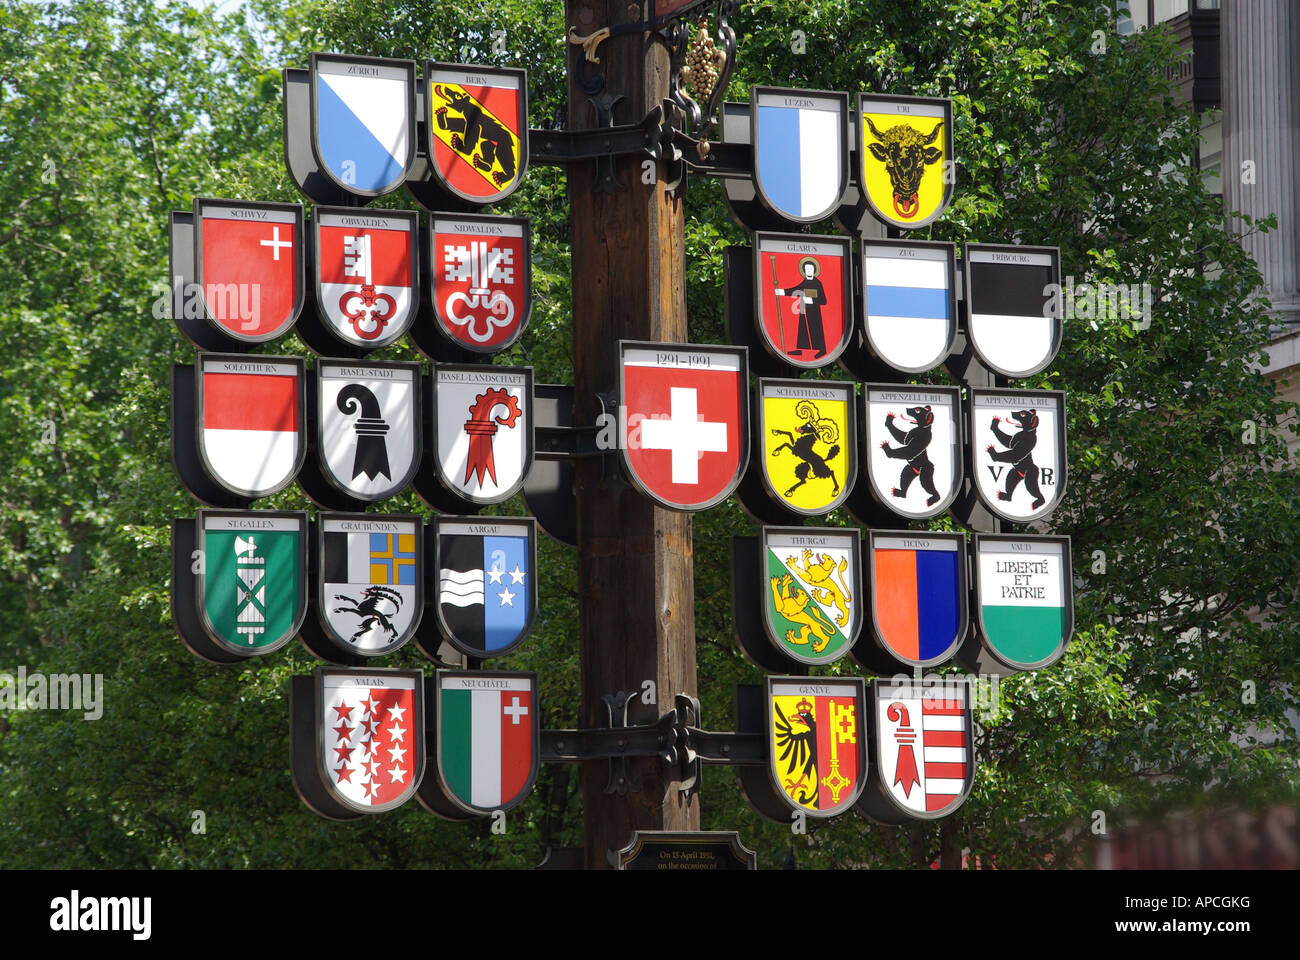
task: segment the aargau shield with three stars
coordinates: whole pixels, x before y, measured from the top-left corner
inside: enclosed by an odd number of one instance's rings
[[[317,309],[327,330],[345,344],[365,351],[375,350],[393,343],[409,329],[419,307],[418,220],[414,212],[317,207],[314,215]]]
[[[401,187],[414,160],[416,144],[415,89],[415,61],[312,53],[310,62],[312,134],[312,145],[319,168],[332,183],[359,197],[375,197]]]
[[[421,450],[420,364],[407,362],[382,363],[322,360],[317,363],[317,451],[323,475],[331,485],[357,500],[378,501],[398,494],[409,484],[419,466]]]
[[[540,730],[537,674],[532,673],[437,671],[437,759],[440,782],[450,801],[468,813],[484,815],[513,808],[525,799],[535,783],[540,753]]]
[[[423,522],[418,516],[400,515],[320,513],[318,520],[320,569],[317,600],[320,622],[327,636],[339,649],[364,656],[381,656],[399,649],[417,631],[424,605]]]
[[[792,809],[820,819],[848,812],[862,792],[868,771],[865,683],[859,678],[768,677],[766,683],[768,725],[769,773],[777,793]]]
[[[434,599],[442,631],[447,640],[460,651],[478,659],[507,655],[527,637],[534,621],[536,608],[536,521],[531,518],[486,517],[440,517],[435,520],[438,588]]]

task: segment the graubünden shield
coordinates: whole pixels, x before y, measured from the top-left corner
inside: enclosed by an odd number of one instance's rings
[[[868,771],[865,686],[859,678],[768,677],[766,681],[769,773],[777,793],[791,808],[819,818],[836,816],[850,809],[862,791]]]
[[[408,330],[419,308],[418,217],[414,212],[317,207],[314,218],[317,310],[326,328],[342,342],[367,351],[392,344]]]
[[[852,271],[850,239],[844,237],[756,233],[755,238],[755,321],[764,347],[781,361],[802,369],[820,368],[834,362],[847,346],[852,330]]]
[[[760,87],[752,87],[750,109],[755,191],[765,206],[784,219],[802,224],[823,220],[838,208],[848,183],[849,151],[849,96],[845,93]]]
[[[328,792],[347,808],[363,813],[381,813],[399,807],[413,796],[424,775],[426,753],[423,670],[317,668],[317,767]]]
[[[199,510],[196,524],[200,567],[196,595],[199,618],[212,640],[228,651],[243,656],[263,655],[280,649],[299,632],[306,610],[307,548],[307,514],[300,512],[243,512]]]
[[[802,663],[827,664],[842,658],[855,645],[862,622],[861,571],[861,537],[856,528],[763,527],[760,579],[752,588],[762,596],[768,639],[785,656]]]
[[[531,518],[486,517],[478,518],[439,518],[435,522],[437,541],[437,590],[435,604],[444,636],[457,650],[479,659],[502,656],[511,652],[526,638],[534,622],[536,607],[536,521]]]
[[[866,463],[874,499],[896,514],[909,519],[924,519],[936,516],[948,508],[959,490],[962,470],[959,388],[927,386],[868,384],[865,391]]]
[[[694,511],[711,507],[731,495],[748,463],[748,421],[747,354],[745,348],[620,341],[620,391],[623,409],[619,427],[619,446],[629,478],[648,497],[667,509]]]
[[[323,475],[335,487],[357,500],[378,501],[398,494],[409,484],[419,465],[421,449],[420,364],[405,362],[380,363],[320,360],[317,365],[317,451]]]
[[[877,647],[902,666],[925,667],[940,664],[952,657],[966,636],[968,621],[965,535],[958,533],[871,530],[868,534],[868,564],[872,630]]]
[[[964,802],[972,786],[974,771],[973,723],[969,689],[965,683],[939,684],[934,687],[880,680],[873,682],[873,703],[875,739],[873,789],[889,801],[898,812],[911,819],[935,820],[953,813]]]
[[[532,789],[538,769],[540,730],[537,675],[533,673],[439,671],[437,706],[437,759],[441,784],[450,801],[472,814],[489,814],[496,810],[506,811],[521,803]]]
[[[304,299],[303,207],[299,204],[252,202],[198,198],[194,202],[194,278],[204,306],[204,317],[223,335],[243,342],[265,342],[279,337],[290,329],[300,313]]]
[[[364,656],[380,656],[398,650],[417,631],[424,605],[423,522],[418,516],[401,515],[320,513],[319,518],[319,575],[317,600],[320,622],[328,638],[342,650]]]
[[[971,346],[985,366],[1006,377],[1025,377],[1041,371],[1053,361],[1060,347],[1062,328],[1059,291],[1060,273],[1058,248],[966,244],[964,263],[968,309],[968,335]]]
[[[528,219],[465,216],[451,217],[433,216],[430,269],[433,280],[433,308],[440,332],[455,343],[474,352],[497,353],[514,343],[526,328],[531,309],[531,274],[530,229]]]
[[[949,202],[952,190],[949,162],[953,160],[951,100],[900,96],[887,96],[863,93],[858,95],[859,184],[870,211],[885,224],[905,229],[914,229],[928,225],[941,216]]]
[[[196,387],[197,436],[201,462],[212,480],[231,492],[255,499],[280,491],[294,480],[305,456],[304,362],[301,358],[199,354]]]
[[[977,488],[981,501],[996,515],[1015,522],[1026,522],[1047,517],[1062,499],[1066,484],[1065,393],[1060,391],[1000,390],[971,389],[970,393],[971,417],[969,431]]]
[[[454,494],[473,503],[490,504],[503,502],[518,492],[531,465],[534,451],[533,430],[533,389],[532,368],[514,368],[480,365],[436,365],[434,370],[435,438],[439,480]]]
[[[525,70],[436,63],[428,62],[423,70],[431,172],[436,180],[456,197],[477,205],[501,200],[513,192],[521,181],[528,159],[527,78]]]
[[[414,161],[416,144],[415,61],[312,53],[310,65],[312,144],[319,169],[337,186],[360,197],[375,197],[401,187]]]
[[[977,621],[984,647],[998,660],[1015,669],[1032,670],[1051,665],[1062,656],[1073,630],[1073,607],[1070,541],[1068,537],[992,535],[974,536]]]
[[[863,244],[863,315],[867,342],[874,354],[895,370],[908,373],[922,373],[937,367],[949,355],[956,332],[955,244],[921,241],[871,241]]]
[[[763,455],[761,471],[765,487],[773,500],[795,513],[810,516],[824,515],[842,504],[853,486],[857,468],[856,398],[852,382],[759,379],[758,390],[758,443]]]

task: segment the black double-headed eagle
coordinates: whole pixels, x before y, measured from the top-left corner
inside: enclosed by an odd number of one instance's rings
[[[783,780],[792,798],[802,805],[814,805],[817,795],[816,747],[817,742],[816,725],[811,704],[802,699],[791,719],[787,719],[779,704],[773,703],[776,716],[776,748],[779,752],[777,764],[788,761],[785,766]],[[794,728],[795,724],[803,725],[806,729],[797,733]],[[811,795],[805,794],[802,789],[811,786]]]

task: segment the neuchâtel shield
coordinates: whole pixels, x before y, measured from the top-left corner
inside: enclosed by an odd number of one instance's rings
[[[865,391],[866,461],[874,499],[897,515],[910,519],[926,519],[942,513],[951,504],[959,490],[962,473],[959,387],[868,384]]]
[[[801,663],[816,664],[831,663],[843,657],[855,644],[862,623],[861,570],[861,538],[856,528],[762,528],[762,561],[760,587],[764,601],[765,623],[770,641],[783,655]]]
[[[515,343],[526,327],[531,309],[531,265],[529,220],[516,218],[463,216],[453,217],[432,217],[431,264],[434,313],[441,333],[459,346],[479,353],[496,353]]]
[[[454,196],[471,203],[481,205],[501,200],[513,192],[521,181],[528,159],[527,78],[525,70],[427,62],[423,73],[431,171],[438,182]]]
[[[438,588],[435,603],[444,636],[460,651],[478,659],[507,655],[526,638],[534,622],[536,607],[536,521],[531,518],[484,517],[480,518],[441,518],[436,519]]]
[[[752,87],[750,110],[755,192],[765,206],[784,219],[804,224],[823,220],[837,209],[848,184],[849,151],[848,94],[806,90]]]
[[[1049,666],[1061,657],[1073,631],[1073,609],[1070,539],[1066,537],[989,535],[975,535],[975,594],[977,599],[978,623],[984,647],[998,660],[1015,669],[1030,670]]]
[[[399,188],[405,180],[415,156],[416,138],[415,93],[415,65],[413,61],[312,53],[310,67],[311,89],[312,145],[319,168],[332,183],[359,197],[375,197]]]
[[[317,207],[314,215],[317,308],[326,328],[339,340],[355,348],[373,350],[393,343],[408,330],[419,307],[418,256],[418,215],[413,212]]]
[[[900,96],[886,96],[862,93],[858,98],[858,145],[861,191],[871,212],[886,225],[907,229],[926,226],[940,217],[948,205],[952,190],[952,177],[946,175],[953,158],[951,100]]]
[[[1066,483],[1065,393],[1061,391],[971,389],[970,393],[971,411],[970,433],[976,485],[981,501],[995,514],[1007,520],[1023,523],[1047,517],[1062,499]]]
[[[1060,347],[1062,332],[1059,298],[1051,292],[1060,290],[1059,249],[1054,247],[1001,246],[982,244],[966,244],[964,263],[969,314],[968,329],[970,344],[984,365],[1006,377],[1026,377],[1043,370],[1053,361]]]
[[[437,760],[441,786],[450,800],[466,812],[481,815],[511,809],[525,799],[535,783],[540,751],[540,731],[537,675],[533,673],[438,671],[437,723]]]
[[[419,517],[402,515],[320,513],[318,520],[320,541],[320,568],[317,603],[323,631],[340,649],[365,656],[380,656],[398,650],[416,632],[424,606],[423,545],[423,523]]]
[[[921,241],[871,241],[863,244],[863,314],[866,340],[874,354],[894,369],[908,373],[924,373],[941,364],[950,352],[956,332],[955,244]]]
[[[476,504],[494,504],[506,501],[520,489],[533,459],[533,391],[532,368],[514,368],[480,365],[436,365],[434,370],[435,440],[439,479],[452,493]]]
[[[823,367],[835,361],[847,346],[852,330],[852,309],[850,303],[852,284],[851,242],[844,237],[757,233],[755,237],[755,318],[762,343],[771,355],[795,367],[806,369]]]
[[[762,474],[765,487],[773,500],[795,513],[811,516],[824,515],[839,506],[847,497],[854,484],[857,468],[856,398],[853,383],[825,381],[759,379],[758,444],[763,453]]]
[[[239,512],[199,510],[196,526],[201,567],[196,594],[199,617],[211,639],[224,649],[244,657],[275,652],[297,635],[306,612],[307,551],[307,514],[299,512]]]
[[[922,531],[871,531],[868,536],[871,623],[877,647],[902,666],[925,667],[940,664],[955,654],[966,635],[968,623],[965,535],[958,533]]]
[[[868,771],[865,684],[860,678],[819,678],[767,677],[769,772],[777,793],[791,808],[821,819],[848,812],[862,792]]]
[[[969,689],[964,682],[927,686],[878,680],[873,683],[873,703],[875,738],[872,790],[906,818],[931,821],[951,814],[962,804],[971,790],[975,766],[972,710]]]
[[[252,202],[196,198],[194,202],[194,251],[195,279],[204,307],[204,317],[223,335],[242,342],[269,342],[287,332],[297,319],[304,301],[303,207],[299,204]]]
[[[323,475],[335,487],[358,500],[379,501],[398,494],[409,484],[419,465],[421,444],[420,391],[420,364],[396,362],[382,363],[322,360],[317,363],[317,451]]]
[[[329,793],[345,807],[363,813],[380,813],[397,808],[414,795],[424,775],[426,755],[423,670],[317,668],[316,672],[318,771]]]

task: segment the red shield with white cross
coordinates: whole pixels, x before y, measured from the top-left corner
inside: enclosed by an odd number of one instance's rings
[[[526,219],[469,215],[454,217],[432,217],[431,265],[434,313],[441,333],[461,347],[480,353],[495,353],[513,344],[525,329],[531,308],[530,225]]]
[[[643,493],[665,508],[683,511],[697,511],[718,504],[734,490],[748,462],[748,432],[747,353],[745,348],[633,342],[620,342],[621,408],[619,430],[623,462],[631,479]]]

